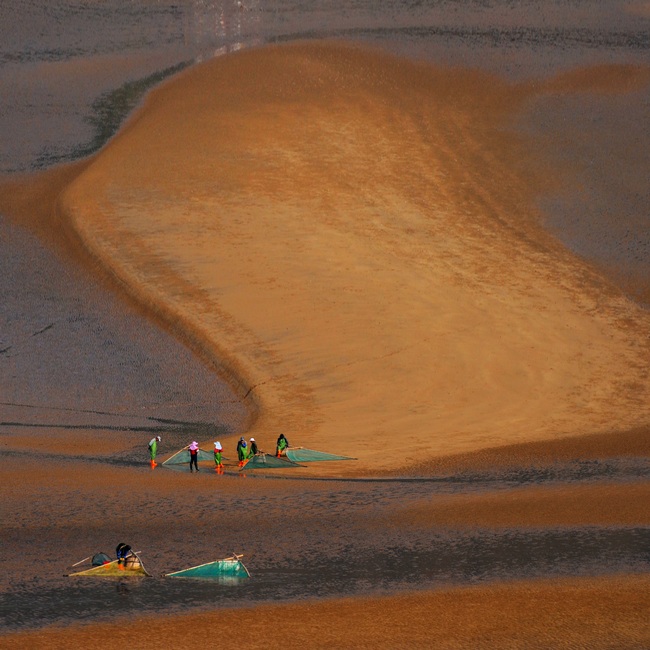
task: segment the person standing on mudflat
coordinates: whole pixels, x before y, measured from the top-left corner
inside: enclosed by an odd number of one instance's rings
[[[237,446],[238,458],[239,463],[239,467],[243,466],[248,458],[248,453],[247,444],[245,439],[241,438]]]
[[[222,444],[217,440],[214,444],[214,450],[215,470],[218,472],[223,471],[222,456]]]
[[[150,440],[148,444],[148,447],[150,455],[150,460],[152,468],[158,464],[155,462],[157,451],[158,443],[161,442],[161,436],[156,436]]]
[[[195,468],[197,472],[199,471],[198,464],[198,455],[199,447],[197,442],[194,440],[188,448],[190,455],[190,472],[194,471],[193,468]]]

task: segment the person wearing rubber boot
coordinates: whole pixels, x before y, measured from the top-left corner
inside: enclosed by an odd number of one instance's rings
[[[289,446],[289,442],[283,433],[277,438],[276,449],[276,456],[279,457],[284,454],[286,450]]]
[[[223,472],[222,455],[222,444],[217,440],[214,444],[214,450],[215,470],[219,473]]]
[[[246,442],[244,438],[242,437],[239,442],[237,448],[238,455],[239,467],[243,467],[248,458],[248,447]]]
[[[158,435],[151,439],[148,444],[148,447],[150,455],[150,459],[151,467],[153,468],[157,466],[157,464],[155,460],[157,455],[158,443],[161,442],[161,436]]]

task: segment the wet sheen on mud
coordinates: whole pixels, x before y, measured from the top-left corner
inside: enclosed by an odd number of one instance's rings
[[[0,579],[0,620],[5,631],[136,614],[251,605],[256,603],[383,593],[524,578],[649,572],[650,530],[647,526],[586,526],[456,530],[441,526],[401,529],[386,523],[392,511],[405,501],[563,483],[576,485],[648,480],[648,459],[618,458],[413,479],[307,480],[289,475],[274,479],[234,474],[189,477],[187,470],[150,472],[146,464],[146,441],[161,432],[166,450],[240,430],[247,413],[226,387],[171,336],[157,329],[0,215],[0,292],[3,297],[0,338],[0,434],[3,503],[8,505],[0,537],[6,566]],[[622,10],[622,3],[565,2],[464,2],[409,3],[328,2],[315,7],[291,1],[230,3],[210,2],[132,2],[62,2],[9,0],[0,6],[0,83],[2,87],[0,174],[38,170],[91,153],[107,141],[152,85],[189,63],[246,47],[305,38],[358,39],[406,56],[443,64],[479,67],[521,81],[592,63],[649,63],[648,22]],[[647,89],[632,97],[558,96],[538,101],[517,127],[561,144],[548,157],[572,157],[582,191],[543,198],[549,228],[569,247],[607,267],[627,268],[630,276],[647,280],[648,250],[645,192],[650,134],[641,112],[648,103]],[[129,580],[77,580],[64,577],[71,563],[100,550],[111,553],[120,540],[136,546],[153,578]],[[230,554],[243,551],[252,579],[235,583],[163,579],[160,574]],[[28,477],[59,469],[65,484],[56,476],[33,490]],[[92,483],[96,471],[112,472],[99,488]],[[12,483],[5,477],[17,467],[20,473]]]

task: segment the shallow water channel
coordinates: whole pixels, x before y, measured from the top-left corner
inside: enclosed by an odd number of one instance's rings
[[[143,514],[130,522],[131,533],[143,550],[143,561],[152,578],[66,578],[71,550],[80,546],[74,522],[48,539],[22,538],[19,529],[6,540],[5,552],[22,554],[22,562],[0,596],[1,623],[8,629],[26,629],[51,624],[137,614],[186,611],[331,597],[389,594],[405,590],[433,589],[495,581],[647,572],[650,568],[650,528],[645,526],[600,526],[492,529],[402,525],[392,515],[402,504],[419,503],[446,495],[516,490],[528,486],[597,484],[602,480],[624,482],[649,476],[647,462],[624,460],[591,463],[592,471],[585,471],[585,463],[568,463],[549,470],[502,474],[490,473],[431,478],[362,480],[282,478],[232,472],[218,477],[207,468],[192,480],[215,486],[214,499],[183,492],[177,497],[166,496],[152,503],[135,494],[129,507]],[[226,555],[224,548],[243,553],[252,578],[221,580],[165,578],[163,574]],[[113,529],[110,495],[99,496],[83,506],[91,520],[103,512],[110,513],[98,531],[77,531],[90,541]],[[32,521],[54,519],[85,499],[73,493],[54,506],[46,505],[31,512]],[[156,469],[170,474],[182,478],[178,470]],[[229,513],[229,519],[222,521],[219,512]],[[123,526],[120,534],[130,534]]]
[[[38,459],[25,469],[26,480],[43,463],[70,463],[70,488],[27,508],[0,486],[4,512],[0,541],[7,564],[0,579],[0,625],[6,630],[121,616],[327,597],[377,594],[510,579],[648,572],[650,564],[650,527],[594,527],[481,529],[399,528],[390,516],[399,503],[453,493],[516,489],[529,485],[648,479],[648,462],[618,459],[433,479],[370,481],[312,481],[299,478],[290,499],[283,490],[266,489],[287,480],[246,477],[252,485],[205,502],[179,481],[179,498],[134,493],[131,507],[151,518],[147,525],[117,517],[112,495],[105,485],[92,492],[74,488],[74,469],[90,462],[147,473],[135,451],[164,421],[167,444],[181,446],[200,423],[216,435],[237,430],[247,414],[215,376],[169,335],[154,329],[149,322],[0,215],[0,436],[41,438],[74,429],[89,441],[80,456],[37,450]],[[0,131],[0,174],[8,176],[78,159],[100,149],[153,85],[185,65],[244,47],[305,38],[357,38],[405,55],[438,63],[479,67],[516,79],[547,75],[578,65],[650,62],[649,19],[629,13],[620,1],[558,0],[550,2],[495,0],[416,2],[300,2],[292,0],[228,2],[189,0],[179,2],[7,0],[0,3]],[[646,194],[650,129],[646,118],[647,92],[622,98],[558,99],[536,107],[521,128],[559,143],[554,155],[573,157],[585,191],[579,195],[547,198],[550,227],[575,251],[604,263],[630,264],[636,274],[647,274],[649,255]],[[128,580],[67,579],[72,546],[94,552],[100,533],[87,523],[109,518],[101,534],[142,544],[144,564],[154,577]],[[161,574],[242,550],[252,578],[230,583],[162,578]],[[117,433],[134,438],[122,451],[91,459],[93,437]],[[13,467],[29,454],[2,452],[1,467]],[[239,518],[221,527],[216,509],[239,513]],[[241,476],[210,476],[198,480],[244,481]],[[82,510],[88,519],[73,519]]]
[[[386,545],[379,549],[359,541],[351,543],[349,551],[333,556],[317,553],[297,561],[287,555],[278,567],[260,568],[249,562],[251,578],[236,580],[178,579],[161,577],[122,579],[69,578],[64,585],[24,584],[0,596],[3,627],[14,629],[134,614],[141,614],[246,606],[257,603],[344,596],[388,594],[402,590],[433,589],[453,585],[499,580],[588,575],[638,571],[650,562],[650,530],[646,528],[605,529],[561,529],[557,530],[449,533],[410,539],[407,545],[399,534],[384,540]]]

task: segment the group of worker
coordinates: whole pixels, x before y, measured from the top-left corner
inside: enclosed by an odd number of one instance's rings
[[[242,435],[237,444],[237,452],[239,467],[243,467],[249,459],[260,453],[260,451],[254,437],[251,437],[248,444]],[[198,460],[199,444],[194,440],[187,448],[190,455],[190,472],[199,471]],[[223,448],[220,442],[216,441],[214,444],[214,454],[215,470],[220,473],[223,472]],[[158,466],[155,460],[157,454],[158,444],[162,441],[160,434],[151,439],[148,445],[150,456],[151,468]],[[279,457],[284,454],[289,446],[289,443],[284,434],[280,434],[276,443],[276,456]]]
[[[249,459],[260,453],[261,453],[255,440],[252,436],[248,445],[244,437],[241,437],[237,444],[237,451],[239,467],[243,467]],[[276,456],[280,457],[285,451],[289,447],[289,443],[284,434],[280,434],[276,443]]]

